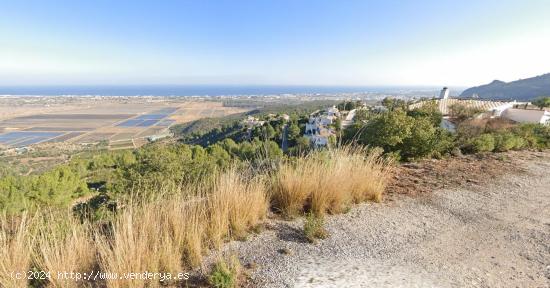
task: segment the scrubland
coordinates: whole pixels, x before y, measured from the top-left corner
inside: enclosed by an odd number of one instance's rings
[[[234,239],[243,240],[272,213],[293,217],[309,213],[321,216],[327,213],[341,213],[347,211],[352,204],[369,200],[380,201],[391,170],[391,165],[375,151],[347,147],[338,149],[314,152],[306,156],[281,161],[275,169],[251,172],[241,166],[231,166],[221,171],[214,176],[179,189],[173,193],[148,193],[146,198],[133,197],[119,209],[112,220],[94,222],[74,217],[70,211],[44,210],[12,216],[4,215],[0,222],[0,287],[21,287],[29,284],[28,280],[12,279],[10,271],[48,271],[52,273],[50,280],[33,281],[32,285],[58,287],[102,286],[113,287],[149,287],[175,283],[162,283],[157,280],[97,280],[93,282],[56,278],[56,272],[73,272],[88,273],[98,271],[113,273],[142,272],[169,272],[174,274],[201,266],[204,257],[210,251],[220,249],[224,242]]]

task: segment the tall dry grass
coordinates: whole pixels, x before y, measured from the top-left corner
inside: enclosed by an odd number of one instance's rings
[[[390,166],[375,153],[370,153],[363,149],[342,148],[337,150],[315,152],[308,156],[284,163],[267,182],[263,175],[249,175],[236,168],[231,168],[193,187],[179,187],[174,191],[143,191],[144,195],[162,195],[155,198],[148,197],[143,202],[130,202],[117,212],[116,216],[109,226],[79,222],[65,212],[46,212],[31,220],[27,215],[16,219],[0,218],[0,287],[23,287],[27,285],[27,280],[15,280],[8,276],[10,271],[22,271],[34,269],[49,271],[53,274],[59,272],[88,272],[94,270],[119,274],[131,272],[169,272],[173,274],[184,271],[201,264],[204,255],[211,249],[218,249],[226,240],[242,238],[265,218],[272,202],[273,207],[293,216],[308,209],[317,215],[342,212],[354,203],[370,200],[379,201],[389,176]],[[101,286],[114,287],[156,287],[164,285],[157,280],[106,280]],[[51,287],[76,287],[90,284],[85,282],[63,281],[52,275],[52,279],[47,285]]]
[[[212,211],[223,211],[228,214],[224,217],[228,219],[230,237],[241,238],[249,228],[256,226],[266,215],[269,207],[269,203],[267,198],[265,185],[260,177],[245,179],[243,175],[238,173],[234,168],[220,176],[214,190],[209,197],[209,202],[213,203]],[[218,214],[215,218],[219,218]]]
[[[76,219],[66,213],[58,213],[49,211],[42,213],[36,223],[36,230],[34,256],[35,267],[40,271],[49,271],[52,273],[49,283],[49,287],[79,287],[82,283],[82,279],[72,279],[58,276],[57,273],[71,272],[85,274],[95,269],[97,264],[96,253],[96,247],[92,237],[91,230],[89,226],[76,221]]]
[[[361,148],[344,147],[327,151],[315,152],[305,157],[299,158],[294,162],[285,162],[274,177],[272,188],[272,197],[274,206],[288,216],[294,216],[306,210],[310,210],[317,215],[322,215],[327,212],[332,213],[339,213],[349,208],[352,203],[359,203],[367,200],[380,201],[387,182],[390,176],[391,165],[388,161],[380,157],[380,153]]]
[[[27,287],[27,282],[26,278],[22,279],[18,279],[10,274],[13,272],[21,272],[28,271],[31,265],[32,239],[30,232],[30,224],[33,219],[24,213],[19,219],[11,219],[4,215],[0,215],[0,287]]]
[[[102,270],[114,273],[153,271],[154,272],[182,272],[184,267],[197,267],[202,261],[203,256],[209,248],[216,248],[229,238],[242,237],[266,215],[268,207],[265,185],[257,178],[247,179],[235,169],[230,169],[217,177],[213,184],[194,192],[195,196],[174,196],[148,203],[132,206],[121,213],[114,224],[111,237],[102,237],[98,244]],[[106,282],[108,287],[147,287],[161,285],[156,281],[115,280]]]
[[[132,272],[139,273],[146,271],[157,272],[158,270],[159,255],[161,251],[156,250],[159,246],[160,234],[161,230],[159,225],[158,211],[149,209],[150,208],[155,208],[148,205],[140,207],[130,207],[122,212],[116,220],[113,226],[111,235],[99,237],[97,243],[100,258],[101,270],[111,273],[119,273],[119,275]],[[108,279],[106,283],[108,287],[145,287],[153,284],[146,281],[137,281],[130,279]]]

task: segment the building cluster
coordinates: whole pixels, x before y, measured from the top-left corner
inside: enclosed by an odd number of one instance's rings
[[[440,126],[454,133],[455,128],[450,116],[453,105],[461,105],[468,108],[473,108],[481,111],[485,111],[487,116],[492,118],[499,117],[511,120],[520,123],[533,123],[550,125],[550,111],[542,109],[534,109],[529,107],[530,103],[526,102],[508,101],[498,101],[474,99],[465,99],[451,98],[449,95],[449,89],[445,86],[440,94],[440,99],[435,100],[439,110],[444,117]],[[409,109],[419,108],[427,102],[425,101],[420,101],[409,106]]]
[[[263,126],[266,122],[266,121],[261,120],[258,118],[252,116],[248,116],[247,118],[242,121],[243,126],[249,129],[251,129],[255,127]]]
[[[322,147],[328,146],[330,142],[330,138],[335,136],[336,134],[333,126],[336,122],[341,116],[340,111],[334,106],[322,111],[317,111],[311,114],[305,128],[305,132],[304,136],[310,140],[311,145],[317,148]]]

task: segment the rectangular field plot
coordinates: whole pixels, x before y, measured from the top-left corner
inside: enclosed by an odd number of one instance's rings
[[[23,131],[35,131],[54,132],[64,132],[83,131],[91,131],[95,129],[96,128],[84,127],[33,127],[31,128],[26,129]]]
[[[143,120],[130,119],[116,125],[116,126],[121,127],[134,127],[139,124],[143,122]]]
[[[127,120],[115,126],[122,127],[146,127],[153,126],[160,120],[154,119],[148,119],[144,120],[138,119],[129,119],[131,120]]]
[[[45,141],[48,143],[58,143],[66,141],[81,135],[85,133],[83,132],[71,132],[64,135]]]
[[[93,133],[85,135],[77,141],[75,142],[82,143],[95,143],[103,140],[107,140],[114,135],[116,134],[114,133],[101,133],[97,132],[99,133]]]
[[[0,143],[10,146],[15,147],[21,147],[30,145],[40,143],[59,136],[65,133],[61,132],[33,132],[17,131],[6,133],[0,135]]]
[[[138,134],[140,135],[137,136],[145,137],[158,134],[166,130],[166,128],[160,127],[152,127]]]
[[[135,115],[130,114],[38,114],[40,115],[23,116],[14,118],[11,120],[89,120],[122,119],[129,118]]]
[[[143,122],[136,125],[136,126],[141,127],[146,127],[153,126],[159,121],[157,120],[144,120]]]
[[[135,133],[118,133],[110,138],[111,141],[130,140],[133,139]]]
[[[145,114],[147,115],[142,115],[138,117],[137,117],[133,119],[146,120],[159,120],[164,118],[168,116],[167,114]]]
[[[162,120],[155,125],[158,126],[167,127],[171,125],[176,121],[174,120],[166,119],[164,119],[166,120]]]
[[[166,107],[168,108],[164,108],[151,112],[153,115],[153,113],[162,114],[171,114],[178,110],[180,108],[176,107]]]
[[[122,141],[111,141],[109,145],[109,149],[115,150],[118,149],[125,149],[134,148],[134,145],[132,140],[126,140]]]

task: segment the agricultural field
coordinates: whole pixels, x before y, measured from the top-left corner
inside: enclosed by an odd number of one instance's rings
[[[108,146],[118,149],[124,147],[134,147],[136,143],[146,143],[145,139],[150,136],[168,133],[170,126],[208,117],[220,117],[249,110],[245,108],[226,107],[220,102],[157,97],[109,97],[105,99],[95,99],[98,97],[70,97],[66,99],[60,97],[22,97],[10,99],[0,99],[0,146],[11,148],[19,148],[42,143],[96,144],[103,141],[114,142]]]

